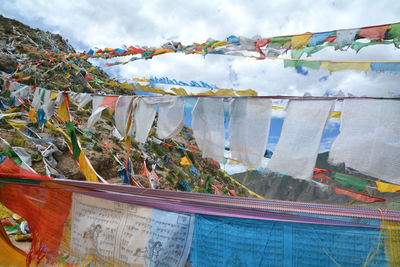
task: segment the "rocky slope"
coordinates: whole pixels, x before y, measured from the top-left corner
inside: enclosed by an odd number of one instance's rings
[[[0,80],[2,88],[6,80],[11,78],[15,81],[24,84],[53,90],[126,95],[135,95],[134,90],[106,85],[112,80],[106,73],[82,57],[66,57],[76,51],[60,35],[33,29],[17,21],[0,16]],[[132,140],[130,157],[132,161],[136,180],[144,187],[149,187],[149,179],[141,175],[143,168],[142,150],[146,158],[145,162],[149,173],[156,164],[156,174],[160,180],[156,183],[159,189],[194,191],[213,193],[217,192],[227,194],[229,190],[233,190],[237,195],[248,196],[246,190],[234,183],[212,162],[208,159],[203,159],[198,151],[187,146],[195,145],[194,139],[190,137],[191,129],[185,128],[176,138],[168,140],[153,139],[155,130],[153,129],[144,147],[139,147],[138,143]],[[125,151],[123,142],[114,137],[111,133],[114,128],[114,120],[110,114],[103,114],[101,119],[96,125],[96,132],[85,132],[83,126],[78,133],[78,137],[83,147],[84,152],[97,172],[110,183],[122,183],[118,172],[124,165]],[[58,151],[53,152],[53,157],[57,161],[56,170],[69,179],[85,179],[71,155],[62,135],[52,129],[31,123],[28,128],[37,133],[43,138],[56,137],[61,138],[55,142]],[[13,146],[24,147],[31,156],[32,162],[32,168],[41,174],[45,174],[45,168],[37,144],[27,141],[19,135],[15,129],[8,124],[6,120],[0,119],[0,136]],[[77,127],[85,125],[91,113],[91,104],[78,111],[76,106],[71,105],[71,114],[75,119],[74,123]],[[194,166],[194,172],[189,165],[181,166],[179,161],[186,156]],[[9,103],[8,94],[2,94],[0,100],[4,103]],[[29,120],[26,114],[17,119]]]

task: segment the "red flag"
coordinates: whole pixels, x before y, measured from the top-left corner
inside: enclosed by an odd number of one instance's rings
[[[383,202],[387,200],[385,199],[376,197],[360,193],[344,189],[336,187],[335,188],[334,187],[335,191],[336,194],[340,194],[348,196],[362,202],[366,203]]]
[[[52,179],[51,177],[43,176],[35,173],[23,168],[17,164],[7,156],[6,155],[6,159],[0,165],[0,177],[15,178],[39,179],[43,179],[47,180]]]
[[[326,172],[328,172],[332,173],[333,171],[332,170],[328,170],[316,168],[314,168],[314,174],[318,174]]]

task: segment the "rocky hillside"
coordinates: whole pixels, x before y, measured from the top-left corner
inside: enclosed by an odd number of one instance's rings
[[[31,28],[17,21],[0,16],[0,80],[2,89],[8,79],[26,85],[53,90],[126,95],[135,95],[133,90],[106,85],[112,80],[106,73],[83,58],[68,55],[75,53],[74,49],[59,35]],[[240,196],[248,196],[247,191],[235,183],[209,159],[203,159],[198,151],[190,129],[186,128],[176,138],[167,140],[160,140],[154,137],[155,130],[153,129],[145,145],[141,148],[137,142],[132,141],[130,155],[136,180],[142,187],[149,187],[149,178],[142,176],[144,161],[148,172],[155,171],[157,188],[162,189],[203,192],[225,194],[236,194]],[[119,174],[124,167],[125,157],[124,142],[113,136],[114,120],[111,114],[103,114],[101,119],[96,125],[96,130],[92,132],[85,131],[83,127],[91,113],[91,105],[89,104],[79,111],[75,105],[71,105],[70,111],[78,131],[78,138],[82,145],[84,152],[97,172],[110,183],[122,183],[122,179]],[[72,157],[63,135],[50,127],[31,122],[26,113],[14,118],[30,122],[22,131],[29,135],[34,133],[43,138],[58,138],[54,143],[55,147],[50,148],[49,144],[37,144],[33,142],[29,142],[4,118],[0,120],[0,136],[6,140],[11,146],[24,148],[29,155],[34,170],[41,174],[46,174],[45,167],[40,150],[46,148],[50,150],[55,163],[54,167],[61,175],[71,179],[85,179]],[[12,100],[7,93],[0,95],[0,100],[4,107],[13,108]],[[3,155],[15,156],[3,145],[0,150]],[[181,164],[182,158],[188,159],[189,164]]]

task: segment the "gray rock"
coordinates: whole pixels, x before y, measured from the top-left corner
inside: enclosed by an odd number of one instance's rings
[[[0,53],[0,70],[5,72],[9,73],[14,71],[18,64],[17,60],[13,57],[9,55],[4,53]]]

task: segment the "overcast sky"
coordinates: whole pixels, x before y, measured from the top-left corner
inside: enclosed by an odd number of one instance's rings
[[[264,37],[376,25],[400,21],[400,1],[391,0],[337,1],[310,1],[306,0],[286,1],[195,1],[125,1],[121,0],[105,1],[100,0],[86,1],[65,1],[1,0],[0,5],[0,14],[17,19],[31,26],[61,34],[65,38],[78,50],[87,50],[94,47],[121,47],[121,45],[138,45],[159,46],[168,41],[174,40],[187,44],[206,41],[210,37],[221,41],[231,35],[251,37],[257,35]],[[316,95],[322,95],[327,91],[334,93],[340,90],[357,95],[380,96],[387,96],[400,93],[400,74],[347,71],[337,72],[330,75],[327,70],[312,71],[306,76],[298,74],[293,68],[283,69],[283,61],[259,60],[227,56],[209,55],[205,57],[198,55],[168,54],[145,61],[138,61],[121,66],[116,66],[106,69],[109,73],[120,78],[130,79],[134,77],[166,77],[183,81],[200,80],[224,88],[247,89],[251,88],[257,90],[260,95],[302,95],[306,92]],[[400,58],[400,51],[391,44],[364,48],[357,54],[352,49],[346,52],[338,51],[328,48],[315,54],[312,59],[396,60]]]
[[[5,16],[16,19],[32,27],[60,34],[72,44],[76,50],[81,51],[96,47],[101,48],[107,47],[116,48],[125,45],[145,45],[158,47],[168,41],[178,41],[185,45],[204,42],[210,37],[217,40],[224,40],[231,35],[250,37],[257,35],[265,37],[352,28],[400,22],[400,1],[388,0],[317,1],[313,0],[271,1],[234,1],[230,0],[206,1],[127,1],[121,0],[105,1],[101,0],[85,1],[54,0],[50,1],[18,0],[0,0],[0,13]],[[327,70],[310,71],[306,76],[299,74],[292,68],[284,69],[282,61],[262,60],[227,56],[211,55],[204,57],[200,55],[168,54],[158,56],[151,60],[140,60],[124,65],[104,69],[111,75],[120,79],[163,77],[184,81],[203,81],[221,88],[254,89],[261,95],[303,95],[307,92],[313,95],[336,94],[339,90],[359,96],[400,96],[400,74],[348,71],[336,72],[330,75]],[[354,50],[336,51],[332,48],[327,48],[313,55],[311,59],[374,60],[400,60],[400,50],[391,45],[378,45],[364,48],[357,54]],[[328,121],[320,151],[327,151],[338,132],[339,119]],[[278,139],[283,120],[275,113],[272,122],[268,148],[273,150]]]

